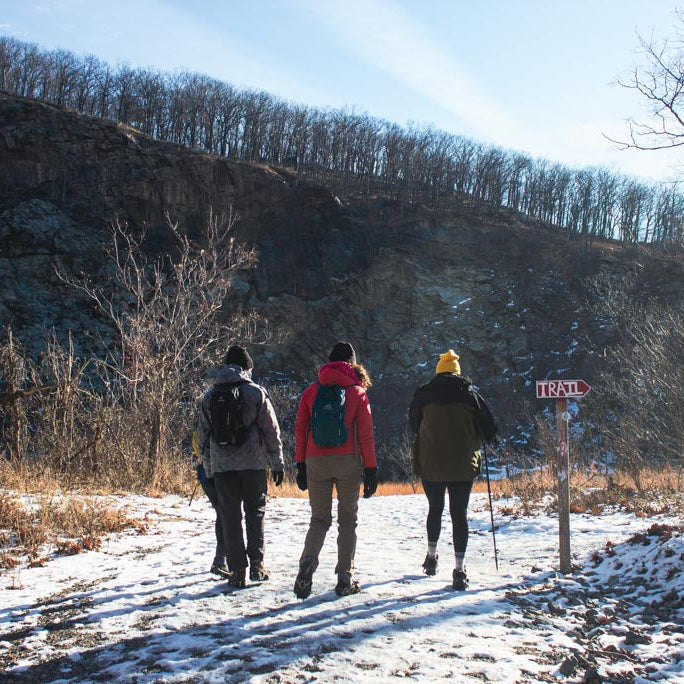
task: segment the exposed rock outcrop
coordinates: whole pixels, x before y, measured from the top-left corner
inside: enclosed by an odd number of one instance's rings
[[[111,221],[117,218],[135,230],[147,225],[150,249],[164,251],[172,244],[166,214],[191,235],[199,231],[211,213],[238,213],[237,236],[259,249],[259,265],[239,278],[230,300],[254,307],[287,337],[276,345],[254,351],[258,367],[306,378],[338,337],[352,339],[374,378],[377,403],[400,417],[416,384],[430,378],[439,352],[451,347],[460,351],[464,373],[471,375],[512,429],[525,402],[534,402],[533,380],[551,375],[578,375],[591,382],[594,361],[584,353],[584,340],[608,335],[587,314],[585,277],[633,271],[637,288],[672,299],[683,296],[682,262],[643,256],[638,261],[607,246],[580,247],[549,227],[530,223],[512,211],[464,202],[458,210],[438,212],[381,198],[336,198],[324,187],[304,184],[286,171],[214,157],[148,139],[134,130],[39,103],[0,94],[0,326],[10,325],[29,348],[38,348],[46,331],[89,330],[95,324],[89,308],[69,306],[73,295],[55,274],[55,268],[101,276],[106,266],[103,254]],[[398,430],[399,419],[387,422],[387,430]]]

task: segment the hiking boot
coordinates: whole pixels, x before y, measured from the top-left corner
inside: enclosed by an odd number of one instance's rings
[[[335,588],[335,592],[339,597],[351,595],[361,592],[361,588],[358,582],[354,580],[350,580],[346,581],[340,579],[337,584]]]
[[[245,588],[246,584],[246,570],[243,568],[231,572],[228,577],[228,584],[236,588]]]
[[[432,576],[436,575],[438,564],[438,555],[433,556],[427,555],[422,566],[425,574],[429,576]]]
[[[210,569],[210,573],[219,576],[223,578],[228,578],[231,574],[229,569],[226,563],[224,562],[221,563],[214,561]]]
[[[453,579],[452,586],[454,590],[459,591],[463,591],[467,589],[468,585],[468,579],[465,572],[460,570],[453,570]]]
[[[297,598],[304,599],[310,595],[312,587],[312,578],[314,570],[314,566],[313,561],[308,559],[300,564],[300,568],[294,585],[294,592]]]
[[[251,581],[256,582],[261,582],[269,580],[270,574],[265,568],[262,562],[256,562],[250,566],[250,571],[249,575]]]

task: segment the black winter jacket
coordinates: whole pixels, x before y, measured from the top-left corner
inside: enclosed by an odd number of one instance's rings
[[[470,481],[480,473],[480,447],[483,442],[494,440],[496,429],[493,417],[481,396],[475,391],[469,379],[452,373],[441,373],[416,391],[409,412],[410,427],[417,435],[415,446],[414,463],[417,473],[425,481]]]

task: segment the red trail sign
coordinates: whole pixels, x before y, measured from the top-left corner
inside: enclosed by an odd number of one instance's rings
[[[536,381],[536,397],[542,399],[552,399],[576,397],[584,397],[592,388],[583,380],[544,380],[542,381]]]

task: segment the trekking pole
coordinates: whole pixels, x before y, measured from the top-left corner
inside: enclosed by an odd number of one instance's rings
[[[199,482],[197,481],[194,486],[189,500],[189,506],[191,506],[195,496]]]
[[[485,464],[485,471],[486,477],[490,512],[492,536],[493,540],[495,565],[497,572],[499,571],[498,560],[498,553],[496,543],[492,499],[488,462],[487,450],[485,445],[483,443],[483,456]]]
[[[192,436],[192,440],[193,458],[197,458],[201,464],[201,457],[198,444],[196,431],[193,431]],[[199,483],[199,478],[197,478],[190,497],[189,502],[189,507],[190,507],[194,499]]]

